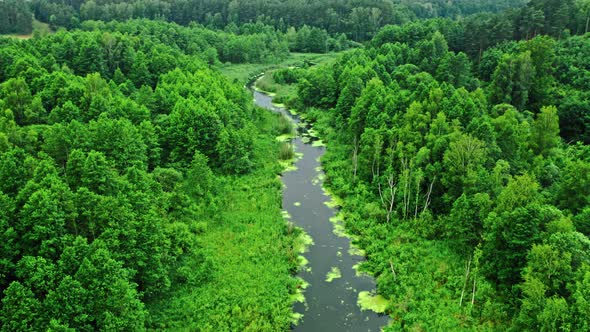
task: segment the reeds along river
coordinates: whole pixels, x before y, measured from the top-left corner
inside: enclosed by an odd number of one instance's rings
[[[301,157],[296,160],[294,170],[283,173],[282,180],[284,184],[283,197],[283,210],[287,211],[293,223],[304,230],[314,240],[304,255],[308,262],[298,275],[310,285],[304,290],[305,302],[296,304],[294,310],[304,316],[292,330],[311,332],[378,331],[388,323],[388,317],[369,310],[362,310],[358,303],[360,294],[361,301],[370,306],[380,306],[380,298],[370,296],[376,285],[370,276],[358,276],[353,266],[364,259],[358,250],[351,246],[351,240],[344,235],[342,225],[338,218],[338,210],[330,203],[331,199],[322,188],[324,174],[319,160],[326,149],[317,140],[310,136],[306,128],[301,128],[299,119],[284,109],[272,105],[272,97],[254,90],[255,103],[259,106],[280,113],[292,119],[298,129],[298,134],[292,141],[295,151]]]

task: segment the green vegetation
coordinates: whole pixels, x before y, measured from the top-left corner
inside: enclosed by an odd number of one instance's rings
[[[326,282],[331,282],[336,279],[338,279],[342,277],[340,269],[337,267],[332,267],[330,271],[327,273],[326,278]]]
[[[286,330],[293,321],[292,306],[304,284],[292,276],[300,264],[299,252],[294,251],[300,231],[286,223],[281,214],[281,183],[275,176],[282,169],[278,162],[280,144],[274,137],[293,132],[291,124],[278,116],[252,106],[250,94],[212,70],[206,64],[207,44],[199,43],[201,52],[169,43],[172,37],[180,43],[210,32],[158,22],[132,21],[125,23],[94,23],[85,26],[89,31],[63,32],[23,41],[7,39],[0,41],[0,233],[3,239],[0,261],[0,327],[1,331],[28,330],[121,330],[167,329],[269,331]]]
[[[297,72],[297,97],[286,102],[313,122],[329,148],[322,162],[327,174],[326,185],[342,200],[341,204],[346,229],[369,259],[356,268],[377,277],[377,297],[363,294],[358,303],[388,313],[394,319],[388,330],[577,330],[586,330],[589,316],[587,302],[583,298],[590,270],[587,175],[590,169],[588,130],[585,81],[590,71],[583,59],[590,57],[590,44],[587,36],[567,36],[567,20],[559,20],[551,6],[558,6],[565,12],[577,8],[569,2],[534,1],[520,11],[495,15],[500,20],[524,14],[531,8],[545,12],[545,20],[535,33],[561,37],[521,35],[529,22],[523,21],[506,27],[520,31],[505,38],[526,40],[502,42],[501,35],[474,50],[469,26],[477,17],[456,21],[436,19],[383,28],[365,49],[352,50],[331,63]],[[292,73],[283,73],[286,81]]]
[[[235,64],[221,64],[218,69],[227,77],[233,81],[243,84],[247,83],[257,75],[266,71],[281,68],[285,68],[295,66],[300,67],[305,66],[306,63],[321,64],[335,58],[340,54],[336,53],[321,54],[305,53],[296,53],[292,52],[284,59],[270,64],[268,63],[257,63]]]
[[[329,0],[256,0],[242,1],[220,0],[130,0],[126,1],[114,0],[32,0],[31,5],[37,18],[54,26],[77,28],[82,21],[93,20],[109,21],[114,20],[122,21],[140,18],[165,20],[185,25],[195,22],[202,24],[211,29],[233,29],[244,24],[258,22],[272,26],[286,33],[293,33],[295,28],[298,33],[293,44],[304,44],[297,50],[317,52],[325,48],[334,49],[343,36],[359,41],[370,39],[383,26],[389,24],[400,24],[420,18],[447,17],[461,17],[480,12],[495,12],[524,5],[526,0],[461,0],[452,2],[427,0],[375,0],[353,1]],[[328,33],[333,35],[337,38],[326,38]]]
[[[370,310],[374,311],[378,313],[383,313],[387,309],[388,301],[380,295],[373,295],[367,291],[360,291],[358,298],[358,304],[361,308],[361,310]]]
[[[579,331],[590,330],[590,91],[590,2],[586,0],[477,1],[389,0],[263,0],[243,1],[217,0],[0,0],[0,36],[0,65],[0,331],[185,330],[208,331],[285,331],[302,316],[292,313],[292,304],[305,301],[302,291],[309,285],[294,275],[301,269],[310,271],[303,253],[312,242],[281,210],[281,172],[296,169],[292,162],[300,156],[290,142],[295,130],[289,120],[253,106],[245,85],[266,71],[254,88],[275,94],[275,101],[315,125],[301,140],[328,147],[323,162],[328,206],[342,208],[332,220],[335,234],[352,238],[351,255],[366,255],[367,260],[353,267],[357,273],[376,277],[378,291],[359,293],[358,305],[393,317],[386,330]],[[325,276],[328,283],[342,276],[335,267]],[[317,186],[324,175],[319,173],[311,182]]]
[[[0,34],[14,34],[23,35],[30,34],[33,28],[32,21],[32,12],[28,2],[16,0],[4,0],[0,2]]]

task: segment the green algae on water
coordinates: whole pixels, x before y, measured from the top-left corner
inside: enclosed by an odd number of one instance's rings
[[[352,267],[355,272],[355,275],[358,277],[369,277],[372,276],[368,273],[364,271],[361,271],[359,270],[360,266],[362,263],[358,263],[352,266]]]
[[[326,278],[326,282],[331,282],[335,279],[341,278],[342,277],[340,269],[337,267],[332,267],[330,271],[327,273]]]
[[[348,251],[349,255],[354,256],[363,256],[363,258],[366,254],[365,251],[359,248],[355,245],[352,243],[351,243]]]
[[[293,245],[294,249],[295,250],[299,253],[303,253],[307,252],[308,247],[314,244],[314,242],[311,236],[303,231],[301,231],[301,233],[295,240]]]
[[[290,134],[283,134],[276,137],[276,141],[281,142],[287,142],[294,138],[295,137],[293,133],[288,133]]]
[[[367,310],[371,310],[378,313],[382,313],[386,310],[388,303],[387,299],[380,295],[374,295],[368,291],[360,291],[357,302],[358,305],[361,309],[361,311]]]
[[[312,146],[315,147],[321,147],[325,146],[325,145],[322,140],[316,140],[312,142]]]

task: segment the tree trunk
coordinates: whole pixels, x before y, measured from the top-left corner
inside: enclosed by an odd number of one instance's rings
[[[472,258],[470,256],[470,258],[467,265],[465,278],[464,285],[462,289],[460,300],[460,308],[462,305],[463,299],[468,280],[469,275],[470,271],[470,267]]]
[[[394,277],[394,280],[396,280],[396,273],[393,266],[391,259],[390,258],[389,262],[392,273]]]
[[[476,275],[475,273],[474,278],[472,294],[471,304],[472,306],[474,305],[474,301],[476,288]]]
[[[353,157],[352,155],[353,163],[353,184],[356,180],[356,177],[358,165],[358,154],[359,144],[357,139],[355,136],[354,144]]]

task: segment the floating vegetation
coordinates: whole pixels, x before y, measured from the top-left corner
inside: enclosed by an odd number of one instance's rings
[[[304,144],[308,144],[310,142],[310,138],[305,136],[303,136],[302,138],[301,136],[301,140]]]
[[[282,161],[279,160],[279,164],[280,164],[283,170],[283,172],[287,172],[294,171],[298,169],[295,165],[293,161],[294,160]]]
[[[313,178],[311,182],[314,186],[318,184],[325,179],[325,175],[322,173],[319,174]]]
[[[295,137],[294,134],[290,133],[288,134],[283,134],[279,136],[276,137],[276,141],[281,142],[287,142],[289,141]]]
[[[330,271],[327,273],[326,278],[326,282],[331,282],[335,279],[341,278],[342,277],[340,269],[337,267],[332,267]]]
[[[325,146],[325,145],[322,140],[316,140],[312,142],[312,146],[315,147],[321,147]]]
[[[309,262],[308,259],[304,256],[303,255],[299,255],[298,258],[298,265],[300,269],[307,270],[306,266],[310,263]]]
[[[276,96],[276,93],[271,92],[267,91],[265,91],[257,86],[258,85],[254,84],[253,89],[270,97],[272,97]],[[258,83],[258,80],[257,81]]]
[[[372,276],[368,273],[364,271],[361,271],[359,270],[362,263],[362,262],[356,264],[352,267],[355,272],[355,275],[358,277],[369,277]]]
[[[291,219],[291,216],[288,211],[284,210],[283,211],[282,209],[281,214],[284,220],[285,219]]]
[[[321,188],[323,189],[324,195],[330,197],[330,200],[324,203],[329,207],[332,208],[338,208],[342,206],[344,201],[340,198],[334,195],[330,190],[325,187]]]
[[[329,220],[333,225],[333,232],[336,236],[341,237],[345,237],[350,238],[350,236],[346,234],[346,233],[343,221],[344,221],[344,214],[341,212],[329,218]]]
[[[343,213],[341,212],[329,218],[329,220],[330,222],[335,224],[343,222],[344,218]]]
[[[301,234],[296,238],[293,245],[295,250],[300,253],[306,253],[309,246],[314,244],[314,242],[311,236],[303,231],[304,230],[301,230]]]
[[[341,223],[335,223],[334,226],[333,232],[336,236],[341,237],[350,237],[346,234],[344,225]]]
[[[361,291],[359,294],[357,303],[361,309],[361,311],[366,310],[371,310],[378,313],[382,313],[386,310],[388,303],[387,299],[386,299],[380,295],[373,295],[373,293],[368,291]]]
[[[299,325],[298,324],[303,317],[303,314],[297,312],[293,312],[291,318],[291,324],[295,325]]]
[[[297,207],[301,206],[301,202],[294,202],[293,205]]]
[[[358,247],[352,243],[351,243],[348,251],[349,255],[354,256],[363,256],[363,258],[366,254],[366,252]]]

